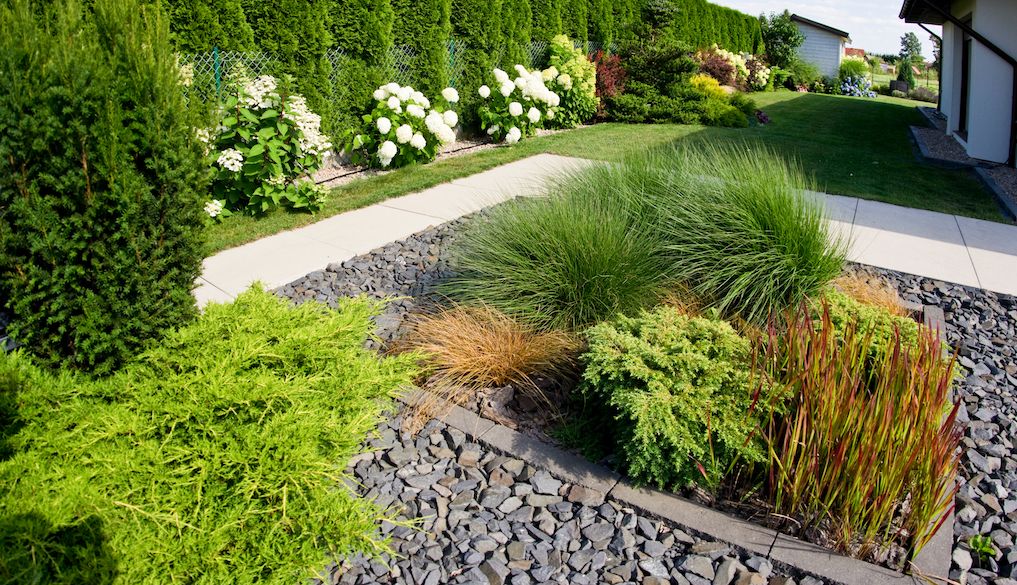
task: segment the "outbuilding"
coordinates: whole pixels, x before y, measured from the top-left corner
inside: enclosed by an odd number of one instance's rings
[[[840,65],[845,53],[845,47],[850,41],[850,34],[844,31],[794,14],[790,17],[806,39],[798,50],[798,56],[803,60],[816,66],[822,75],[829,77],[836,77],[839,72]]]

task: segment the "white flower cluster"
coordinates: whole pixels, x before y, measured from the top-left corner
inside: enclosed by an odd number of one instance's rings
[[[244,158],[241,152],[233,148],[229,148],[222,151],[216,162],[223,168],[235,172],[239,172],[241,169],[243,164]]]
[[[300,147],[303,152],[318,156],[327,156],[332,148],[332,144],[326,135],[321,132],[320,127],[321,119],[320,115],[314,113],[308,108],[305,97],[298,95],[292,95],[288,100],[285,106],[284,116],[293,120],[301,132]]]
[[[422,152],[428,145],[428,137],[422,132],[414,129],[414,125],[418,123],[406,118],[398,118],[404,113],[412,119],[422,120],[427,131],[441,144],[452,144],[456,139],[454,128],[458,125],[459,119],[457,113],[451,110],[442,111],[432,108],[430,100],[420,92],[409,86],[401,86],[395,83],[389,83],[374,91],[373,96],[379,107],[389,109],[389,115],[377,118],[375,125],[383,140],[378,148],[377,157],[382,166],[387,167],[399,152],[399,145],[406,145]],[[442,90],[442,98],[449,104],[459,102],[458,91],[450,87]],[[395,141],[388,139],[395,125]],[[396,127],[393,119],[406,121]]]
[[[224,208],[224,201],[215,199],[214,199],[207,202],[204,207],[204,210],[209,217],[214,219],[221,214]]]
[[[255,108],[266,109],[275,106],[278,95],[276,94],[277,82],[275,78],[267,75],[263,75],[245,84],[243,91],[246,105],[251,108]]]
[[[501,95],[508,98],[516,89],[520,90],[522,98],[532,101],[543,103],[551,107],[557,107],[560,103],[560,96],[547,88],[541,71],[529,71],[524,66],[516,64],[515,69],[518,75],[514,80],[510,79],[508,74],[500,69],[494,69],[494,77],[499,82]]]
[[[712,52],[720,56],[729,62],[735,69],[737,79],[746,79],[748,75],[748,70],[746,60],[742,55],[731,52],[719,47],[718,45],[714,44],[711,48]]]
[[[517,77],[511,78],[507,72],[496,67],[493,71],[494,80],[497,84],[497,95],[488,85],[482,85],[477,92],[482,98],[493,100],[490,106],[485,106],[488,125],[487,132],[497,140],[502,139],[509,144],[514,144],[522,138],[524,131],[531,128],[545,118],[551,119],[554,115],[554,110],[561,102],[560,96],[546,86],[545,82],[559,79],[559,72],[553,67],[543,71],[537,70],[531,71],[521,65],[515,65]],[[564,80],[571,84],[571,79],[566,76]]]

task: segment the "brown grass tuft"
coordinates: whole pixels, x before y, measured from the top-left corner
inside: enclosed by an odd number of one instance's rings
[[[482,389],[512,385],[516,390],[552,407],[550,401],[534,380],[538,377],[563,380],[574,375],[579,342],[575,335],[555,331],[547,332],[534,330],[493,308],[455,305],[431,315],[420,315],[414,318],[410,331],[396,350],[416,350],[427,355],[429,377],[426,383],[428,393],[414,402],[406,418],[408,427],[414,431],[452,404],[462,404]]]
[[[832,283],[837,289],[858,301],[864,304],[880,307],[897,316],[908,316],[909,314],[895,287],[882,277],[861,271],[852,271],[837,278]]]

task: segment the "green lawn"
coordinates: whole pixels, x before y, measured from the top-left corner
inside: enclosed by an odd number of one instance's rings
[[[744,129],[707,128],[700,126],[599,124],[592,127],[524,141],[515,146],[495,148],[426,165],[403,168],[385,175],[356,181],[336,189],[323,209],[315,216],[277,212],[260,219],[236,216],[210,228],[206,238],[208,254],[392,197],[416,191],[536,154],[547,153],[603,160],[617,160],[634,151],[679,140],[718,143],[744,141],[765,144],[785,156],[798,158],[826,192],[1004,222],[993,198],[969,171],[946,170],[917,163],[908,136],[908,126],[923,124],[922,116],[913,108],[919,102],[882,96],[874,100],[825,95],[778,92],[752,95],[772,119],[772,124]]]

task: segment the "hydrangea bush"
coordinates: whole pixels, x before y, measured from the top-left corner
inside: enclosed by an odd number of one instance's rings
[[[760,57],[750,55],[746,59],[748,74],[746,80],[747,89],[754,91],[762,91],[770,87],[771,70]]]
[[[214,198],[206,207],[206,213],[213,218],[221,218],[223,210],[240,211],[251,214],[262,214],[276,207],[313,212],[319,208],[325,191],[306,178],[319,169],[331,152],[332,144],[320,128],[321,117],[309,110],[304,96],[288,91],[291,80],[278,81],[275,77],[265,75],[238,84],[236,91],[226,98],[219,127],[213,131],[198,130],[198,137],[208,145],[208,156],[215,173],[212,188]]]
[[[872,83],[867,77],[848,77],[843,80],[840,89],[842,94],[848,96],[872,98],[876,98],[878,94],[872,90]]]
[[[459,123],[458,114],[452,108],[459,100],[458,91],[450,87],[443,90],[440,99],[436,99],[434,103],[420,92],[409,86],[400,86],[393,82],[376,89],[373,96],[376,103],[372,111],[363,117],[365,125],[360,133],[353,135],[348,148],[352,162],[378,167],[399,167],[414,163],[433,161],[442,146],[456,142],[455,128]]]
[[[558,35],[550,42],[550,67],[541,72],[546,86],[559,96],[561,101],[554,118],[548,124],[560,128],[572,128],[590,120],[597,112],[599,101],[597,94],[597,66],[588,59],[583,50],[575,48],[569,38],[564,35]]]
[[[478,93],[484,100],[479,109],[480,124],[494,140],[514,144],[524,137],[532,134],[541,127],[545,119],[553,119],[561,102],[560,96],[546,86],[542,71],[537,70],[531,71],[521,65],[516,65],[515,69],[518,75],[514,80],[504,71],[495,67],[493,71],[494,88],[484,85],[479,88]]]
[[[714,77],[723,85],[732,85],[744,83],[748,79],[749,73],[746,58],[741,55],[728,51],[715,44],[708,49],[699,52],[696,56],[701,68],[701,71]],[[726,63],[726,67],[716,67],[717,62]],[[730,75],[729,71],[733,71],[733,79]]]

